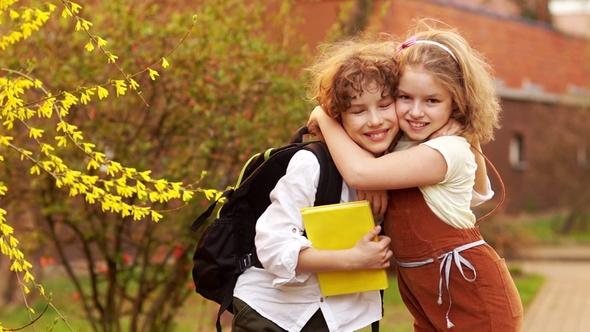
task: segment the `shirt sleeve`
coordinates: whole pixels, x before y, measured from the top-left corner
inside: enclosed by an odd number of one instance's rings
[[[296,273],[295,269],[298,263],[298,256],[300,251],[311,246],[311,242],[303,234],[304,228],[300,208],[313,206],[319,180],[320,164],[311,151],[301,150],[294,155],[289,163],[286,173],[278,182],[270,194],[270,205],[257,221],[255,241],[258,257],[263,267],[276,276],[272,285],[278,285],[295,282],[303,282],[309,278],[310,273]]]
[[[453,227],[460,228],[470,228],[474,226],[475,220],[475,216],[470,207],[473,196],[473,190],[475,174],[477,167],[474,154],[470,151],[470,145],[463,137],[457,136],[443,136],[422,143],[440,152],[447,164],[447,171],[443,180],[436,184],[420,187],[426,202],[433,212],[442,220]]]
[[[487,188],[486,193],[482,193],[484,194],[478,192],[474,189],[472,193],[471,207],[476,207],[487,201],[489,201],[495,194],[495,192],[491,189],[491,185],[489,177],[486,176],[487,184]]]
[[[469,149],[469,144],[462,136],[443,136],[421,143],[436,150],[442,154],[447,164],[447,172],[444,179],[441,183],[445,183],[449,185],[453,185],[453,183],[460,182],[462,186],[466,181],[474,183],[475,171],[477,167],[474,156]]]

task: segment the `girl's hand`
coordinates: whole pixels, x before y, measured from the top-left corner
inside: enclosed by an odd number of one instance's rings
[[[380,232],[382,227],[377,226],[361,238],[351,250],[351,255],[349,256],[353,261],[351,262],[354,270],[363,269],[368,269],[368,270],[389,268],[390,264],[390,260],[393,254],[389,247],[391,240],[389,237],[385,236],[377,236]],[[374,241],[375,236],[379,238],[378,242]]]
[[[322,106],[316,106],[312,112],[311,113],[308,122],[308,124],[312,123],[320,125],[321,123],[321,118],[325,117],[329,117],[328,116],[321,107]]]
[[[387,208],[389,198],[387,190],[358,190],[358,196],[359,200],[366,200],[370,202],[372,210],[373,216],[379,216],[384,214]]]

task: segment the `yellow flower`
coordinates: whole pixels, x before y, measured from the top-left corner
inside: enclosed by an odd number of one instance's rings
[[[122,80],[114,80],[117,96],[125,95],[127,89],[126,86],[125,82]]]
[[[156,80],[156,76],[159,76],[159,73],[157,71],[153,70],[150,68],[148,68],[149,73],[150,77],[152,80]]]
[[[100,47],[107,45],[108,42],[105,40],[97,36],[96,37],[97,45]]]
[[[94,50],[94,46],[92,42],[93,41],[89,41],[85,46],[85,49],[89,52],[93,51]]]
[[[97,86],[97,88],[99,99],[102,99],[107,97],[109,93],[108,90],[103,87],[99,86]]]
[[[45,130],[34,128],[30,128],[29,138],[30,137],[36,139],[41,138],[44,131]]]
[[[13,10],[10,10],[10,17],[13,21],[14,20],[20,17],[20,14],[17,12]]]

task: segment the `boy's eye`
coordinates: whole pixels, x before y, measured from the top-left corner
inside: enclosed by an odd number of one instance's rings
[[[387,103],[379,106],[382,108],[389,108],[393,103],[394,102],[389,102]]]

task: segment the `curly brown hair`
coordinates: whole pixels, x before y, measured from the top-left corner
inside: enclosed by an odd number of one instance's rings
[[[352,95],[366,91],[377,91],[381,90],[384,95],[395,95],[398,81],[398,67],[395,57],[396,45],[390,35],[382,34],[360,36],[329,44],[322,45],[318,48],[319,52],[312,65],[307,69],[310,73],[310,82],[307,94],[308,99],[317,101],[327,114],[340,121],[340,115],[350,107]]]

